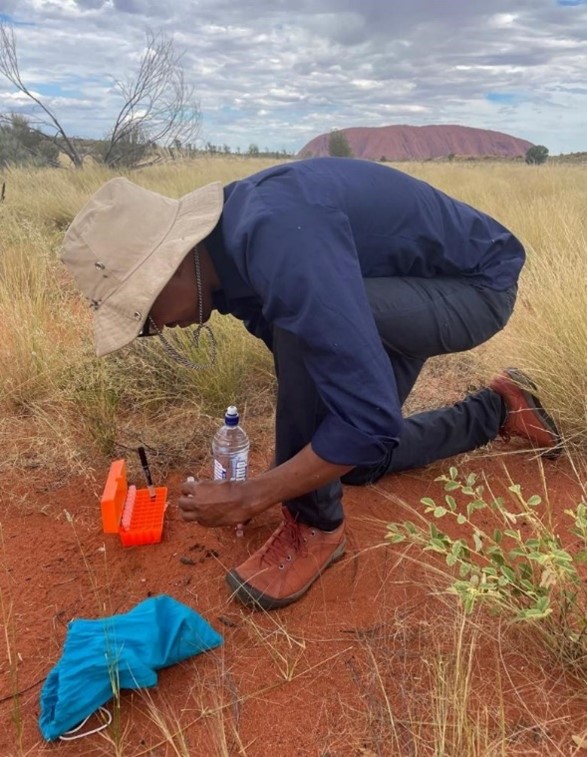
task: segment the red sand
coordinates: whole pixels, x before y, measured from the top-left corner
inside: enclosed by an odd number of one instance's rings
[[[280,517],[276,507],[248,526],[244,539],[236,539],[232,529],[208,530],[182,522],[173,500],[181,475],[170,478],[171,502],[161,545],[123,549],[117,537],[100,532],[99,488],[77,480],[63,482],[29,477],[25,485],[18,474],[6,476],[2,488],[13,493],[3,507],[2,597],[12,663],[2,662],[0,755],[210,755],[214,754],[267,756],[432,755],[439,742],[434,724],[440,704],[455,693],[451,684],[443,694],[438,688],[454,660],[454,600],[439,591],[445,585],[424,568],[434,560],[401,546],[384,545],[385,522],[406,517],[398,500],[417,506],[420,498],[442,493],[433,477],[448,468],[448,464],[384,479],[378,487],[345,490],[349,543],[347,558],[330,569],[300,602],[282,611],[265,614],[243,608],[230,601],[223,574],[264,541]],[[198,610],[226,639],[223,647],[161,672],[157,688],[145,693],[124,692],[117,726],[108,730],[119,751],[100,736],[54,745],[44,743],[37,728],[39,695],[44,678],[60,656],[67,622],[74,617],[94,617],[126,611],[147,596],[166,593]],[[479,615],[479,636],[472,666],[471,720],[486,734],[479,744],[508,742],[502,753],[532,755],[581,754],[572,738],[587,732],[585,693],[520,626],[508,629]],[[542,493],[538,463],[527,454],[495,455],[508,449],[498,444],[490,451],[457,460],[462,471],[484,472],[496,482],[503,477],[504,460],[512,477],[529,494]],[[564,508],[578,504],[580,490],[566,459],[544,463],[554,520],[562,523]],[[173,747],[150,713],[150,707],[176,736]],[[461,754],[486,754],[464,749]]]

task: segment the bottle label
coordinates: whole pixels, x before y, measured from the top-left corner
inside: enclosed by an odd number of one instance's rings
[[[214,480],[226,480],[227,476],[226,474],[226,470],[221,464],[218,460],[214,460],[214,465],[213,474]]]
[[[228,471],[219,460],[215,459],[213,469],[214,480],[228,480],[239,481],[246,480],[248,471],[248,452],[231,455],[229,462]]]
[[[232,480],[246,480],[247,476],[248,468],[248,454],[244,453],[244,454],[235,455],[231,460],[232,464]]]

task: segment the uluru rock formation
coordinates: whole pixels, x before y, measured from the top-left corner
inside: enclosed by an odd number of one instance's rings
[[[390,161],[413,160],[425,160],[450,156],[507,157],[511,158],[524,156],[533,143],[497,131],[454,125],[429,125],[423,126],[391,125],[382,127],[353,127],[339,130],[346,136],[354,157],[375,160],[385,159]],[[299,151],[299,157],[319,156],[329,156],[329,134],[325,133],[314,138]]]

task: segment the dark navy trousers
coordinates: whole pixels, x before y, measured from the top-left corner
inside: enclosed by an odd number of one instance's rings
[[[468,350],[484,342],[504,327],[512,312],[516,297],[517,286],[501,292],[475,286],[465,278],[376,278],[365,280],[366,291],[380,337],[393,368],[401,405],[405,402],[427,358],[438,355]],[[380,465],[372,468],[355,468],[342,478],[342,483],[355,485],[374,482],[386,474],[419,467],[482,446],[496,437],[505,417],[505,408],[501,397],[490,389],[483,389],[450,406],[405,417],[398,445],[390,451]],[[297,337],[281,329],[274,329],[273,351],[278,381],[276,417],[276,464],[284,463],[308,444],[326,412],[313,382],[304,367],[302,346]],[[326,530],[336,528],[343,520],[341,481],[337,480],[308,494],[284,503],[301,522]]]

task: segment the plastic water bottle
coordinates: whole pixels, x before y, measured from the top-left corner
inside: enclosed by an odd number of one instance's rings
[[[226,412],[224,425],[220,427],[214,436],[212,444],[213,462],[213,476],[215,480],[239,481],[247,479],[248,465],[248,459],[250,443],[247,434],[239,424],[239,415],[236,406],[229,406]]]
[[[244,430],[239,424],[239,415],[236,406],[229,406],[226,411],[224,425],[218,429],[213,438],[212,446],[213,460],[213,480],[240,481],[246,480],[248,471],[248,460],[250,444],[248,436]],[[235,528],[236,537],[242,537],[244,533],[243,524],[238,524]]]

